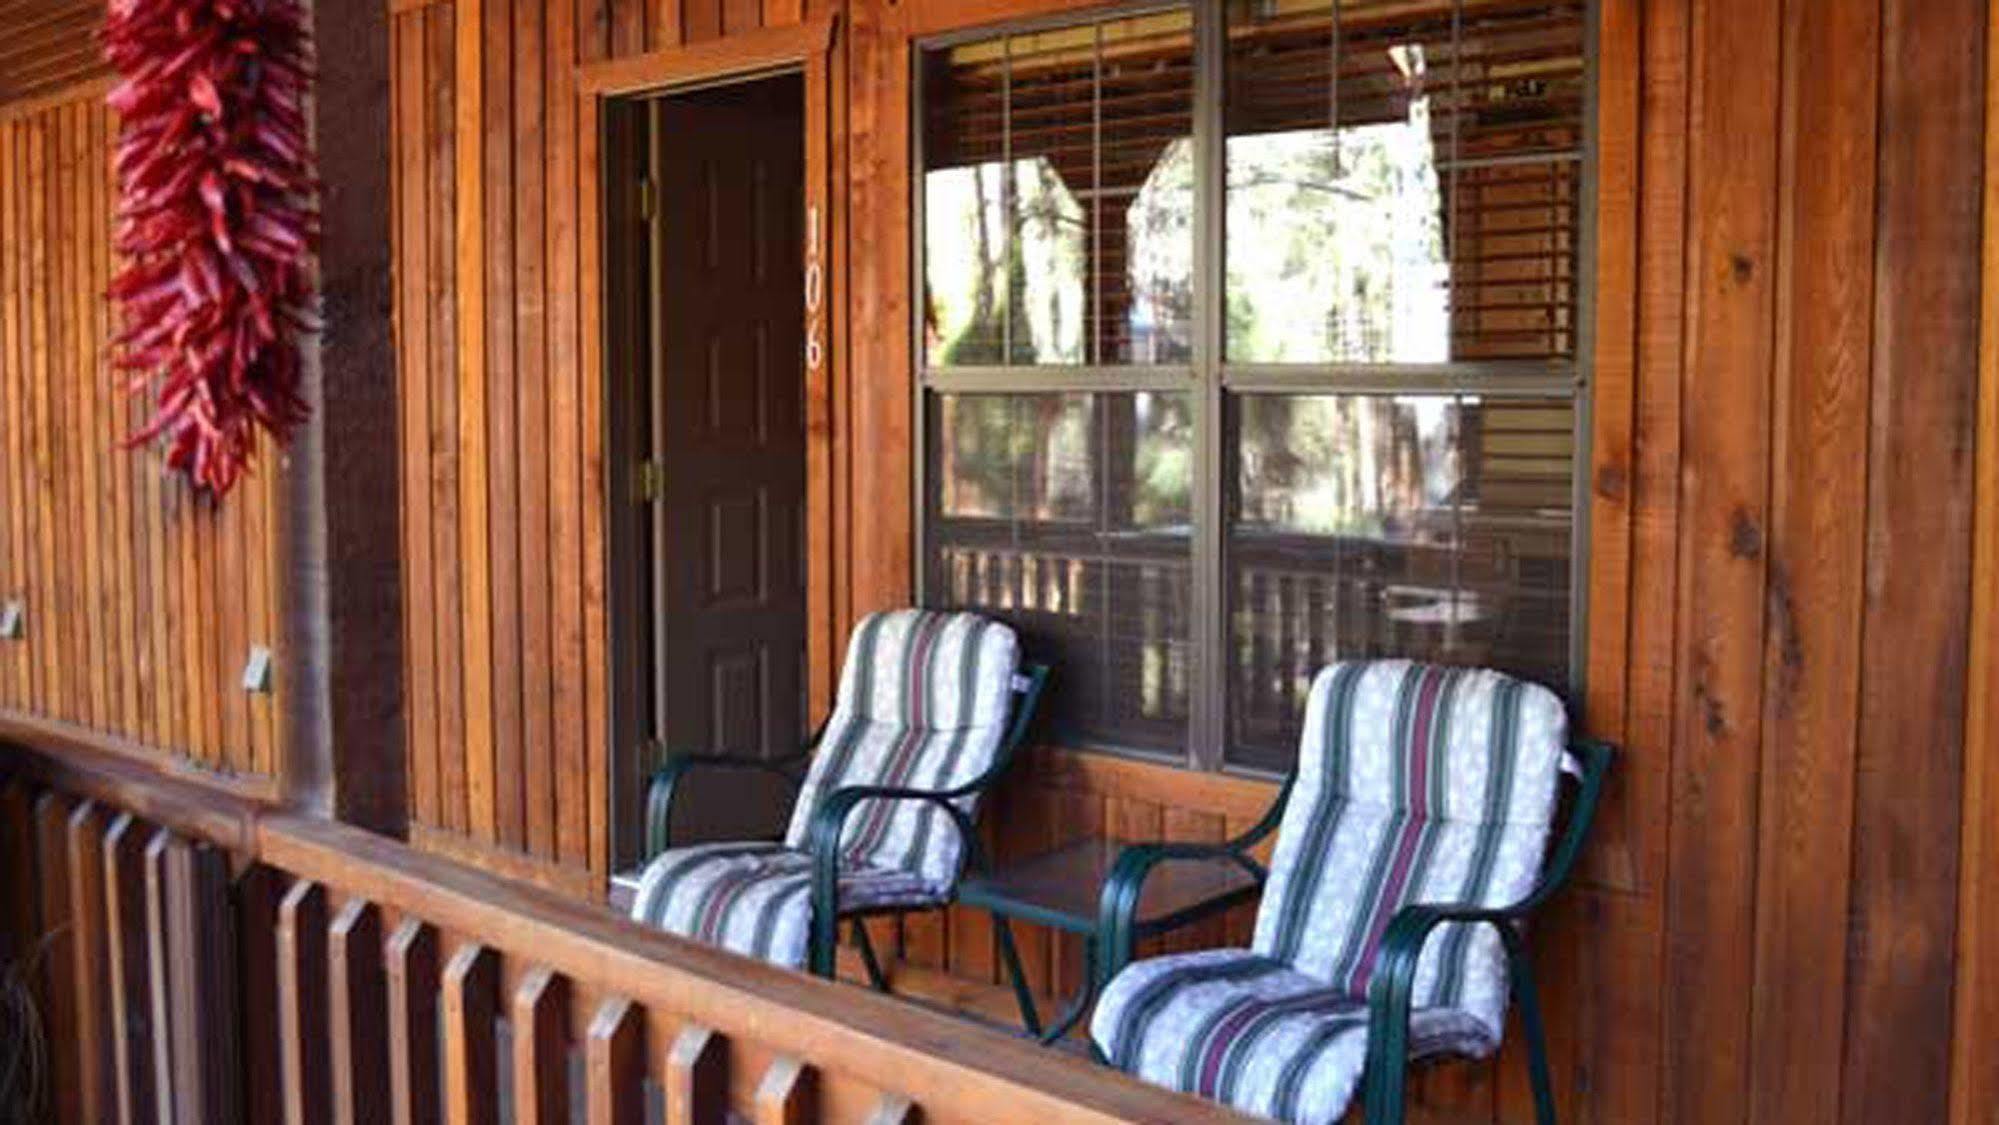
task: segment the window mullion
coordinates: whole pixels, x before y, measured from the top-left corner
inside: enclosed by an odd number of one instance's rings
[[[1226,617],[1228,608],[1223,552],[1224,466],[1222,366],[1223,358],[1223,256],[1226,156],[1222,100],[1226,30],[1221,5],[1196,4],[1194,119],[1196,239],[1194,261],[1197,327],[1194,334],[1196,382],[1192,415],[1195,428],[1190,647],[1190,761],[1201,768],[1219,769],[1223,763],[1227,707]]]

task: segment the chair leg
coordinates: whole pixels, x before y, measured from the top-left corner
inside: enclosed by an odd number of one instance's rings
[[[808,968],[811,974],[833,981],[837,976],[836,958],[838,913],[832,895],[814,888],[812,916],[808,933]]]
[[[1029,1035],[1039,1038],[1042,1032],[1038,1012],[1021,963],[1010,925],[1003,915],[994,912],[992,919],[995,936],[1021,1014],[1023,1025]]]
[[[871,986],[877,991],[886,994],[890,992],[890,988],[879,962],[868,931],[861,918],[856,917],[851,920],[851,936],[860,951]]]
[[[1404,1125],[1405,1117],[1404,1099],[1407,1076],[1406,1051],[1398,1048],[1395,1057],[1380,1063],[1387,1069],[1378,1077],[1371,1066],[1361,1080],[1365,1087],[1364,1105],[1366,1125]]]
[[[1530,1078],[1535,1099],[1537,1125],[1556,1125],[1557,1116],[1547,1053],[1545,1030],[1525,941],[1509,929],[1507,942],[1511,984],[1514,1000],[1520,1013],[1523,1029],[1528,1041]]]

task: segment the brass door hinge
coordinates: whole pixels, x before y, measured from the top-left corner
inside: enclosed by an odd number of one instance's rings
[[[639,221],[647,223],[651,222],[657,215],[659,192],[657,181],[648,175],[639,179],[637,185],[637,210]]]
[[[646,504],[658,502],[662,498],[664,472],[662,464],[656,459],[647,459],[639,462],[634,468],[634,494],[636,502]]]
[[[663,763],[667,755],[663,741],[656,737],[648,737],[640,741],[638,748],[642,769],[648,772],[658,769]]]

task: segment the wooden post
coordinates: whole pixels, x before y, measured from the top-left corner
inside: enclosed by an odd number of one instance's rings
[[[691,1125],[719,1119],[726,1114],[728,1102],[728,1060],[726,1039],[712,1029],[690,1024],[681,1030],[668,1054],[664,1084],[665,1118],[667,1125]]]
[[[637,1125],[642,1120],[644,1065],[644,1015],[638,1006],[623,998],[612,998],[599,1009],[590,1027],[587,1047],[588,1121],[593,1125]]]
[[[103,853],[106,819],[103,808],[84,800],[70,816],[65,830],[69,889],[75,939],[73,957],[78,1071],[76,1085],[80,1121],[93,1122],[112,1119],[116,1104],[112,1004],[110,992],[108,910]]]
[[[398,1125],[433,1125],[438,1119],[439,1097],[438,1055],[435,1038],[438,1016],[439,967],[436,931],[418,919],[405,919],[390,938],[387,946],[388,1032],[389,1067],[393,1121]]]
[[[383,951],[380,914],[372,903],[354,898],[343,907],[331,925],[328,937],[330,1014],[329,1036],[331,1055],[334,1120],[351,1125],[387,1120],[389,1087],[382,1081],[388,1070]]]
[[[151,1064],[150,1001],[151,962],[147,937],[143,864],[148,828],[129,814],[120,815],[106,836],[103,847],[104,880],[107,893],[107,929],[112,1021],[112,1043],[116,1089],[116,1120],[122,1125],[150,1125],[155,1120],[157,1096]]]
[[[755,1098],[754,1120],[757,1125],[803,1125],[814,1120],[817,1112],[816,1081],[812,1068],[797,1057],[781,1056],[770,1064],[758,1086]]]
[[[326,963],[326,894],[318,884],[301,880],[293,885],[280,904],[277,928],[280,1038],[283,1078],[284,1121],[289,1125],[317,1125],[327,1120],[330,1096],[325,1045],[327,1001]]]
[[[493,1125],[497,1120],[497,1102],[495,1028],[498,980],[498,954],[482,946],[468,943],[452,957],[443,974],[445,1116],[450,1125]]]
[[[524,977],[513,995],[511,1010],[515,1120],[518,1125],[551,1125],[569,1120],[567,1041],[569,987],[567,979],[539,966]]]
[[[324,328],[305,358],[311,417],[295,436],[284,465],[285,622],[281,674],[287,675],[284,786],[294,801],[391,836],[406,830],[399,529],[398,487],[397,407],[391,293],[391,146],[385,5],[326,2],[313,4],[319,58],[338,62],[321,68],[315,102],[323,233],[319,257]]]

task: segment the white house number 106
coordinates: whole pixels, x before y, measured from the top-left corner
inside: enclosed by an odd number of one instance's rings
[[[807,215],[806,257],[804,275],[804,290],[806,317],[805,356],[808,372],[818,372],[823,360],[822,328],[823,290],[823,270],[819,229],[819,210],[817,206],[810,206]]]

